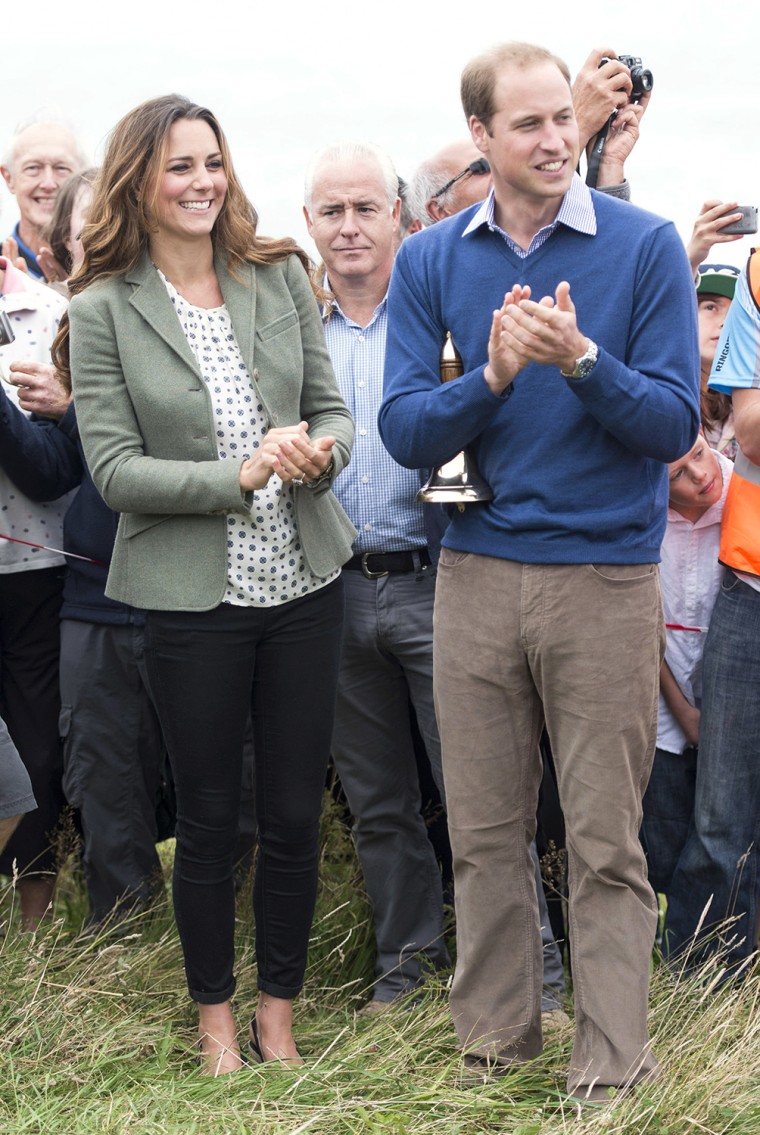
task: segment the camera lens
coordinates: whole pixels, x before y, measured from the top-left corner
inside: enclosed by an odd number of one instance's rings
[[[640,68],[631,71],[631,75],[633,86],[633,91],[642,94],[651,91],[653,87],[653,76],[652,71]]]

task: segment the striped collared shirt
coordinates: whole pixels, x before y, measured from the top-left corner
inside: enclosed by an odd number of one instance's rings
[[[355,421],[355,440],[350,464],[334,482],[333,491],[358,531],[354,546],[354,552],[409,550],[425,546],[427,542],[424,518],[424,505],[415,500],[421,482],[419,472],[402,468],[388,453],[379,436],[377,415],[382,398],[387,325],[387,308],[385,297],[377,307],[370,322],[364,327],[346,317],[335,299],[323,314],[326,343],[342,395]]]
[[[558,214],[552,223],[540,229],[532,239],[527,251],[518,245],[495,221],[495,201],[493,188],[461,235],[466,236],[485,224],[491,231],[499,234],[517,256],[523,259],[540,248],[560,224],[589,235],[595,235],[597,230],[596,217],[591,192],[576,172],[562,201]]]

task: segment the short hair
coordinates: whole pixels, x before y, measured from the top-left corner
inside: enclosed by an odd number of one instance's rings
[[[304,200],[307,210],[312,211],[313,188],[317,173],[323,165],[347,163],[359,161],[371,161],[377,164],[380,171],[389,205],[392,209],[399,194],[399,179],[392,161],[388,154],[379,147],[370,142],[344,140],[321,148],[311,158],[306,168],[304,190]]]
[[[427,204],[436,194],[441,185],[447,178],[442,177],[441,171],[433,159],[428,159],[421,164],[415,172],[409,186],[409,199],[410,208],[416,218],[426,227],[434,224],[433,219],[427,211]],[[456,186],[450,186],[445,193],[441,194],[437,198],[440,204],[444,207],[452,203],[456,190]]]
[[[18,123],[11,138],[7,144],[0,163],[13,173],[16,147],[19,136],[31,126],[47,125],[66,130],[71,135],[75,148],[74,152],[77,163],[80,168],[86,168],[89,160],[79,139],[70,121],[50,108],[42,108],[26,119]]]
[[[415,214],[412,209],[411,186],[403,178],[399,176],[398,181],[398,193],[401,203],[399,217],[399,231],[402,238],[407,235],[410,226],[415,218]]]
[[[494,93],[498,70],[507,65],[523,70],[541,63],[552,63],[558,68],[570,86],[571,80],[569,69],[562,59],[540,46],[519,42],[508,42],[490,48],[469,62],[462,72],[460,89],[462,105],[467,121],[474,117],[480,121],[490,134],[491,121],[495,112]]]

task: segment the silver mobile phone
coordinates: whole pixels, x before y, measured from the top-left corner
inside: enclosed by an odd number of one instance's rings
[[[737,205],[735,209],[730,210],[726,215],[730,215],[736,212],[741,212],[743,215],[741,219],[721,228],[720,232],[724,234],[735,235],[747,235],[756,233],[758,230],[758,214],[757,207]]]

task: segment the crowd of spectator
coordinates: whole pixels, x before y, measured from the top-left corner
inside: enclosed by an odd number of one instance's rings
[[[462,96],[470,131],[400,178],[389,156],[367,141],[334,143],[316,152],[305,174],[304,218],[322,263],[312,266],[293,239],[264,240],[214,115],[177,95],[152,100],[128,113],[112,131],[101,168],[91,167],[70,127],[42,116],[22,124],[8,141],[1,172],[20,212],[0,259],[0,872],[16,880],[22,931],[33,932],[53,909],[63,815],[73,813],[92,926],[113,931],[165,895],[156,841],[175,833],[174,900],[190,995],[199,1005],[199,1061],[207,1074],[231,1073],[243,1063],[232,1013],[234,892],[257,847],[254,890],[259,1000],[249,1028],[250,1058],[299,1064],[290,1011],[302,982],[317,883],[319,812],[330,755],[343,789],[374,920],[377,965],[365,1014],[411,1006],[431,971],[448,968],[443,901],[455,899],[458,950],[451,1006],[469,1072],[484,1076],[540,1052],[543,1032],[566,1025],[571,971],[577,1035],[567,1090],[588,1102],[658,1073],[646,1036],[647,967],[655,944],[666,963],[694,968],[708,952],[723,950],[727,977],[741,979],[754,958],[760,893],[756,611],[760,586],[757,360],[759,286],[730,265],[706,261],[738,217],[735,201],[705,201],[685,250],[670,225],[641,211],[624,173],[652,93],[634,95],[629,67],[610,49],[593,50],[572,85],[561,60],[526,45],[508,45],[467,65]],[[536,805],[542,776],[566,811],[570,925],[550,919],[535,835],[549,820]],[[419,489],[461,449],[478,464],[487,491],[455,486],[443,504],[421,502]],[[443,878],[425,817],[426,795],[449,816],[454,880]],[[603,135],[592,190],[576,170]],[[442,383],[446,342],[459,377]]]

